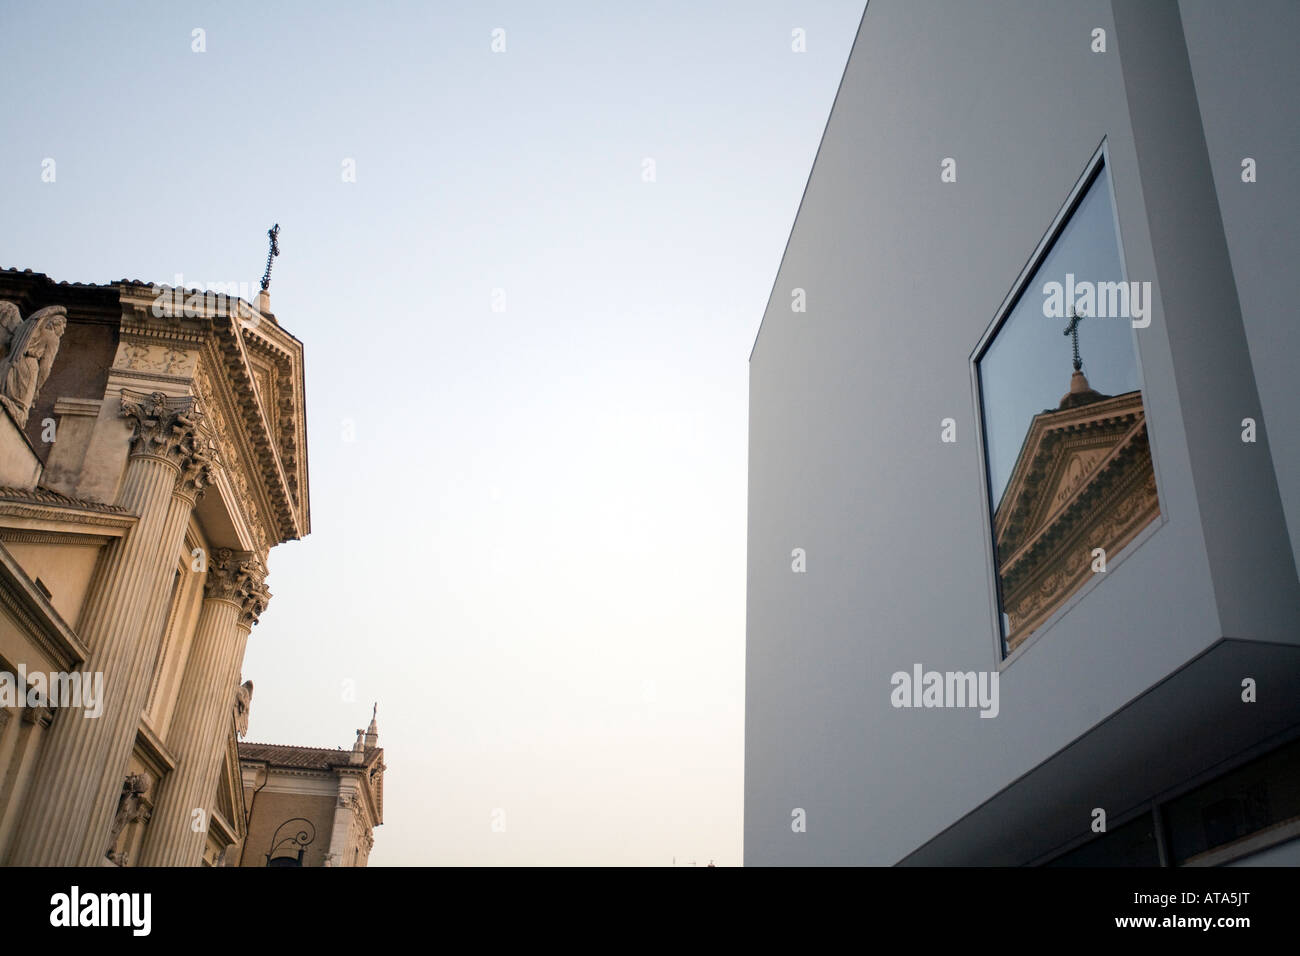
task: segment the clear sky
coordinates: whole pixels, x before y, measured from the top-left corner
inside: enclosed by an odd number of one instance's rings
[[[282,226],[271,291],[276,317],[305,343],[313,535],[271,553],[272,602],[250,640],[243,676],[255,680],[250,740],[347,748],[376,700],[387,765],[385,823],[377,832],[372,864],[738,864],[742,861],[747,359],[862,11],[862,0],[652,3],[44,4],[0,6],[3,220],[0,263],[70,281],[246,282],[256,288],[272,222]],[[806,53],[792,52],[794,29],[806,30]],[[41,182],[44,159],[55,160],[55,182]],[[505,52],[491,52],[495,29],[504,29]],[[203,29],[206,52],[193,52],[195,27]]]

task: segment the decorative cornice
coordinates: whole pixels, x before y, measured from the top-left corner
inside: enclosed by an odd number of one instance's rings
[[[198,316],[153,315],[153,288],[145,283],[119,282],[122,331],[150,349],[130,374],[145,378],[162,373],[145,368],[165,362],[159,345],[182,340],[201,344],[200,357],[189,379],[197,386],[205,364],[219,383],[221,406],[230,410],[228,425],[242,451],[239,460],[247,465],[249,483],[258,485],[258,513],[249,517],[264,522],[269,540],[257,544],[261,547],[305,536],[310,530],[305,414],[303,400],[301,343],[276,323],[265,318],[235,296],[218,297],[209,307],[206,294]],[[259,393],[251,355],[274,366],[286,389],[272,388],[266,397]],[[213,411],[207,396],[200,395],[206,409]],[[232,461],[222,454],[228,469],[236,470]]]
[[[117,515],[134,518],[127,509],[118,505],[73,498],[45,488],[35,488],[29,489],[0,487],[0,500],[56,506],[60,508]]]
[[[160,780],[175,769],[177,760],[148,722],[143,718],[137,729],[134,754],[139,757],[156,780]]]
[[[263,502],[269,501],[262,494],[254,473],[249,466],[248,436],[237,424],[235,401],[228,384],[220,376],[212,374],[209,362],[200,362],[193,381],[194,388],[204,406],[212,412],[208,420],[223,464],[223,472],[230,481],[236,507],[244,519],[257,551],[265,550],[279,540],[279,529],[273,519],[262,517],[265,513]]]
[[[217,367],[222,368],[229,382],[234,385],[238,409],[242,417],[240,430],[250,441],[253,459],[260,471],[260,482],[269,496],[275,533],[279,540],[292,540],[306,533],[306,521],[292,493],[293,487],[288,476],[289,463],[283,460],[272,439],[274,432],[271,422],[276,409],[262,407],[251,366],[237,324],[226,318],[233,328],[217,338]],[[220,329],[222,321],[214,319],[214,327]]]
[[[238,843],[244,835],[214,807],[209,813],[210,830],[219,842],[229,846]]]
[[[103,400],[78,397],[62,397],[57,399],[53,407],[54,414],[62,416],[77,416],[94,418],[98,416]]]
[[[30,531],[53,531],[59,528],[67,528],[67,534],[112,538],[121,537],[138,521],[138,516],[127,513],[119,514],[108,514],[92,512],[79,512],[52,506],[45,506],[0,498],[0,518],[7,519],[3,522],[7,529]]]
[[[86,547],[101,547],[114,539],[115,535],[105,534],[94,534],[36,529],[16,529],[0,527],[0,543],[31,543],[47,545],[66,545]]]
[[[244,769],[264,770],[275,778],[283,777],[304,778],[332,787],[337,778],[333,772],[335,768],[294,768],[275,765],[263,760],[252,760],[240,757],[240,766]],[[273,781],[264,788],[269,792],[301,792],[296,789],[287,787],[281,788]],[[320,793],[333,792],[321,788]]]

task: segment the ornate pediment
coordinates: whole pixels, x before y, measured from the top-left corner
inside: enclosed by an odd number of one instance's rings
[[[994,516],[994,533],[1000,559],[1005,562],[1064,510],[1070,506],[1140,433],[1145,435],[1145,421],[1140,392],[1134,391],[1083,407],[1046,411],[1033,418],[1019,457]]]
[[[161,294],[151,287],[130,284],[121,287],[123,313],[118,365],[137,374],[177,380],[196,395],[207,412],[231,482],[249,521],[260,529],[258,548],[305,536],[310,530],[302,344],[269,315],[261,313],[240,298],[221,296],[178,297],[162,286],[162,308],[156,307]],[[183,300],[187,307],[178,315],[172,304]]]
[[[253,384],[255,396],[286,481],[288,492],[298,510],[303,511],[303,497],[307,484],[305,469],[305,424],[302,355],[301,343],[273,322],[250,322],[246,320],[239,324],[245,359]]]
[[[994,531],[1003,608],[1010,620],[1008,646],[1013,649],[1089,579],[1093,549],[1102,548],[1109,556],[1119,550],[1159,513],[1141,393],[1135,391],[1081,405],[1049,410],[1034,417],[994,518]]]

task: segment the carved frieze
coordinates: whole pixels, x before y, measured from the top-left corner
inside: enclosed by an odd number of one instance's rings
[[[189,377],[194,369],[197,353],[178,348],[171,344],[131,340],[123,340],[119,344],[114,367],[121,370],[156,374],[181,378]]]

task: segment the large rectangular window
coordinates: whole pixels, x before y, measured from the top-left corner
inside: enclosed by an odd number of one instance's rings
[[[975,357],[1004,653],[1011,653],[1043,625],[1160,514],[1141,392],[1134,334],[1150,320],[1150,284],[1125,281],[1107,167],[1099,153]]]

